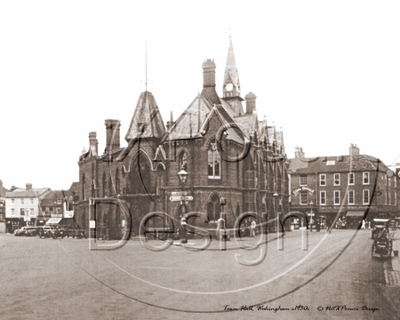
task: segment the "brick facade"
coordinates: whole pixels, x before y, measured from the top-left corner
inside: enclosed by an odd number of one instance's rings
[[[294,159],[290,159],[291,163],[289,169],[291,181],[291,211],[298,211],[310,214],[312,208],[316,218],[326,222],[327,227],[339,219],[347,221],[347,228],[356,228],[364,217],[367,222],[377,217],[394,218],[398,213],[398,196],[399,190],[398,179],[392,170],[391,170],[378,159],[367,155],[357,154],[347,156],[321,157],[313,159],[298,156]],[[369,175],[368,181],[364,180],[365,175]]]
[[[89,134],[90,149],[79,158],[79,200],[75,206],[75,219],[80,226],[86,230],[89,226],[89,198],[118,198],[129,211],[132,218],[132,230],[136,235],[141,220],[148,212],[158,211],[168,213],[174,220],[175,227],[179,227],[179,223],[183,212],[195,211],[204,213],[205,219],[197,219],[196,225],[214,229],[221,210],[219,202],[220,197],[226,198],[227,203],[225,207],[227,227],[233,228],[235,220],[241,213],[249,211],[266,212],[269,218],[275,217],[278,212],[288,212],[288,169],[284,152],[283,133],[276,130],[274,126],[267,126],[266,120],[259,124],[255,108],[255,94],[251,96],[251,112],[243,114],[243,107],[237,107],[243,99],[239,97],[229,97],[228,101],[218,97],[215,91],[215,65],[210,59],[203,64],[204,80],[204,90],[175,122],[169,121],[165,127],[154,98],[150,92],[143,92],[140,97],[126,137],[128,148],[121,148],[119,144],[119,120],[106,120],[106,151],[102,156],[98,152],[98,143],[95,132]],[[96,222],[109,229],[106,237],[119,238],[125,219],[114,204],[97,210]],[[171,201],[170,197],[177,192],[185,192],[194,199],[186,201]],[[187,173],[187,179],[183,186],[177,175],[183,168]],[[232,160],[245,150],[242,159]],[[274,159],[279,155],[279,160]]]

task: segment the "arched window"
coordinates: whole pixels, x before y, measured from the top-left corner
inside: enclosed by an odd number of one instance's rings
[[[210,201],[207,205],[207,215],[210,221],[217,221],[220,217],[221,208],[220,205],[220,200],[218,195],[216,194],[214,194]]]
[[[210,143],[210,147],[208,151],[208,178],[211,179],[221,179],[221,156],[219,150],[218,152],[217,143],[215,141]]]
[[[236,218],[240,216],[241,212],[240,210],[240,206],[238,202],[237,204],[236,211]]]
[[[186,172],[187,170],[187,168],[188,156],[186,151],[182,151],[184,152],[181,152],[179,159],[179,170],[184,169]]]
[[[151,186],[150,164],[147,157],[143,152],[139,152],[136,158],[134,159],[132,168],[129,174],[129,193],[134,194],[143,194],[154,193],[154,187]]]
[[[158,188],[163,187],[164,187],[165,183],[164,182],[165,171],[162,165],[159,165],[157,168],[156,188],[156,192],[159,193],[159,192]]]
[[[102,196],[105,197],[106,197],[107,184],[106,179],[106,174],[107,173],[103,172],[102,185]]]
[[[91,186],[90,191],[91,189],[91,196],[93,199],[96,195],[96,187],[95,180],[92,180]]]
[[[116,177],[115,181],[116,187],[116,195],[118,196],[120,193],[120,181],[119,174],[119,170],[117,167],[116,173]]]
[[[85,193],[85,174],[83,174],[82,177],[82,199],[85,200],[86,200]]]

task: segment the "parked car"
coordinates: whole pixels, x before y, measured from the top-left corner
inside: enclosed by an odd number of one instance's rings
[[[53,238],[56,239],[61,237],[62,238],[63,238],[68,235],[68,231],[65,228],[57,226],[52,226],[54,227],[50,227],[50,230],[46,231],[45,236],[49,238]]]
[[[17,236],[34,236],[36,233],[36,228],[34,227],[26,226],[19,229],[17,229],[14,231],[14,235]]]
[[[51,227],[49,226],[39,226],[41,227],[37,227],[36,235],[40,237],[38,238],[46,237],[46,233],[50,230],[51,230]]]

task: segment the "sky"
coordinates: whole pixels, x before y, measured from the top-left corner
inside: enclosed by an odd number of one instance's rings
[[[79,180],[78,161],[83,149],[89,146],[88,132],[97,132],[101,154],[105,147],[105,119],[121,119],[121,146],[127,145],[124,139],[140,94],[145,88],[145,45],[147,41],[147,58],[148,90],[153,93],[165,123],[171,110],[175,120],[202,90],[202,63],[208,58],[214,59],[216,66],[216,90],[221,97],[228,44],[231,35],[243,96],[251,91],[257,95],[257,110],[260,120],[266,114],[268,123],[283,128],[286,152],[289,158],[294,157],[294,146],[302,147],[307,156],[348,155],[350,143],[356,143],[361,153],[379,157],[387,166],[400,161],[400,149],[397,144],[400,100],[400,2],[396,1],[157,1],[53,1],[32,1],[6,0],[0,2],[0,137],[1,141],[0,178],[6,188],[32,183],[34,187],[48,187],[54,189],[68,189],[73,182]]]

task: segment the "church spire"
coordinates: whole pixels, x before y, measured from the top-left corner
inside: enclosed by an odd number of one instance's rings
[[[243,107],[241,101],[245,100],[240,97],[240,85],[238,72],[235,59],[231,37],[229,39],[229,45],[225,70],[223,88],[223,100],[227,102],[231,107],[237,117],[238,116],[243,115]]]
[[[229,41],[229,45],[225,70],[224,79],[223,89],[224,97],[229,97],[240,96],[240,84],[238,72],[235,59],[233,47],[231,37],[230,37]]]

